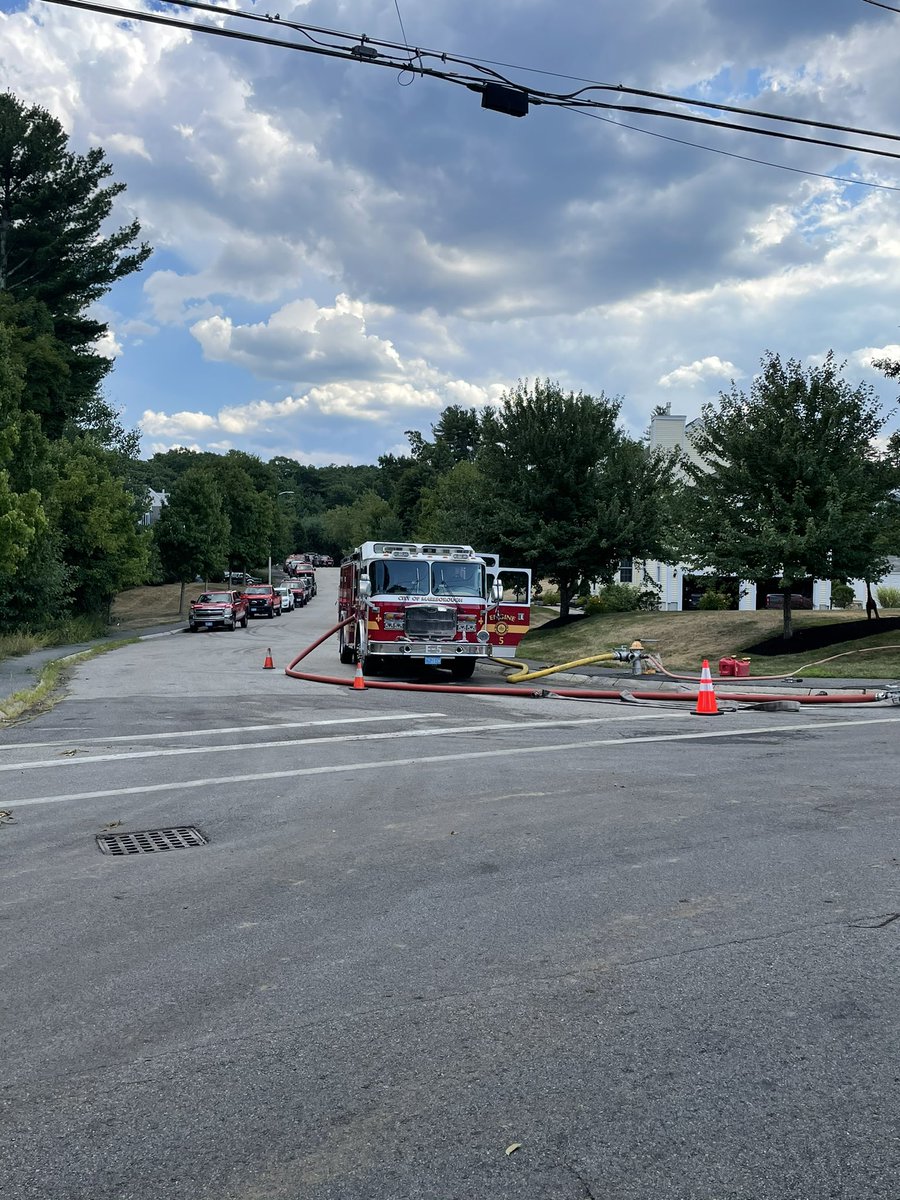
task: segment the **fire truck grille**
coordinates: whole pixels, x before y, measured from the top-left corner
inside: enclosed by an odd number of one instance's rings
[[[455,636],[457,627],[457,613],[454,607],[421,604],[411,606],[406,609],[406,634],[411,638],[420,638],[429,640],[444,639],[451,639]]]

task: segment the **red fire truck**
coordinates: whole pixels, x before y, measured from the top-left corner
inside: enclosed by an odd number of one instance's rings
[[[529,627],[531,572],[523,568],[501,568],[497,555],[477,552],[470,546],[372,541],[364,543],[342,561],[338,599],[339,619],[356,618],[340,630],[340,658],[343,663],[361,662],[364,672],[374,675],[386,660],[408,659],[435,666],[449,667],[455,679],[466,679],[472,676],[477,660],[489,658],[496,647],[500,656],[511,656]]]

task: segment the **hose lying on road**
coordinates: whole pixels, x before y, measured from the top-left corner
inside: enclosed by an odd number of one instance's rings
[[[622,700],[622,690],[610,689],[554,688],[548,691],[516,687],[480,687],[445,684],[420,684],[404,682],[392,682],[367,679],[364,688],[397,691],[524,697],[529,698],[556,697]],[[803,704],[845,703],[867,703],[880,699],[879,693],[871,692],[797,696],[744,693],[718,693],[722,700],[738,703],[757,703],[762,699],[769,701],[796,700]],[[353,623],[356,618],[350,617],[336,624],[298,654],[285,669],[285,675],[299,680],[353,688],[355,680],[342,676],[328,676],[296,670],[297,665],[310,653],[342,628]],[[629,695],[640,700],[676,700],[697,703],[699,692],[630,691]]]

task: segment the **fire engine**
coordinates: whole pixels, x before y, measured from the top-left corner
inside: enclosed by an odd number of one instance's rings
[[[340,630],[340,658],[343,663],[361,662],[364,673],[375,674],[386,660],[408,659],[434,666],[449,667],[455,679],[470,678],[479,659],[488,659],[497,648],[501,655],[512,655],[529,627],[531,574],[526,568],[501,568],[498,555],[476,552],[471,546],[371,541],[364,543],[341,562],[338,602],[340,620],[356,618]]]

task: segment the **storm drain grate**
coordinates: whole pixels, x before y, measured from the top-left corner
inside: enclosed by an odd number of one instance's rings
[[[208,840],[199,830],[191,826],[126,833],[97,835],[97,843],[102,853],[109,855],[124,855],[162,851],[206,845]]]

